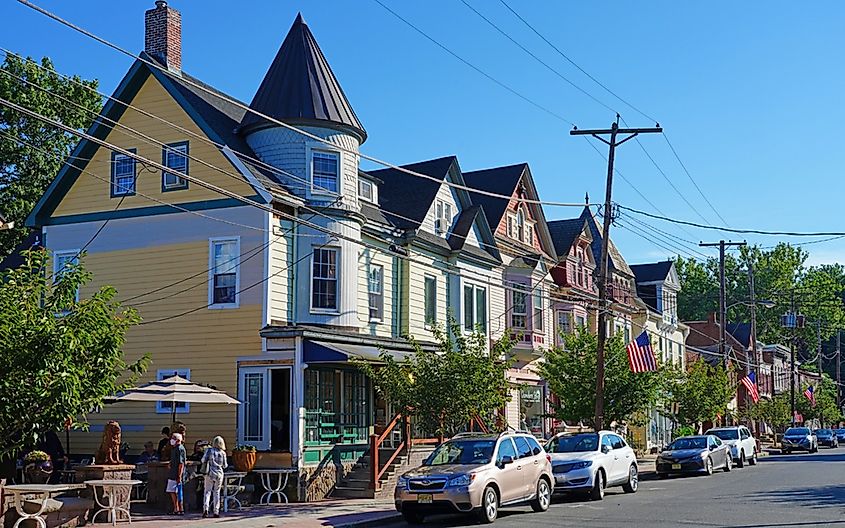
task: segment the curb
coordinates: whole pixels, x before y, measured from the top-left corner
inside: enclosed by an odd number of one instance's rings
[[[350,522],[336,525],[336,528],[367,528],[381,526],[387,523],[391,523],[402,519],[401,514],[395,511],[390,512],[386,512],[383,514],[373,518]]]

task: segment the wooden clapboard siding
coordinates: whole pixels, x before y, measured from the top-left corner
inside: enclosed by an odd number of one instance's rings
[[[415,252],[412,259],[408,264],[409,287],[404,289],[408,299],[408,323],[407,330],[408,334],[420,340],[430,341],[433,337],[430,329],[425,327],[425,293],[424,288],[426,276],[434,276],[437,281],[437,322],[442,326],[446,324],[448,311],[447,298],[447,284],[448,276],[446,272],[437,269],[444,267],[443,258],[423,252]],[[454,315],[458,316],[458,310],[454,310]]]
[[[283,323],[291,320],[293,296],[293,277],[294,269],[292,264],[295,259],[294,252],[294,241],[296,237],[293,222],[276,218],[274,222],[274,229],[270,236],[270,252],[268,288],[268,295],[269,317],[271,322]]]
[[[389,337],[393,335],[394,298],[395,292],[393,286],[395,278],[394,259],[388,252],[386,245],[378,244],[380,249],[376,249],[362,246],[359,252],[358,265],[358,311],[362,332],[366,334]],[[368,277],[371,265],[380,265],[383,269],[383,319],[377,322],[369,320],[369,310]]]
[[[189,174],[205,181],[245,196],[253,196],[255,191],[216,147],[158,120],[143,115],[136,110],[128,108],[120,119],[120,123],[165,144],[189,140],[189,154],[231,174],[227,175],[189,159]],[[111,150],[99,147],[85,169],[96,174],[104,181],[85,173],[81,174],[57,207],[53,216],[61,216],[114,210],[120,197],[110,198]],[[137,163],[136,168],[137,179],[136,188],[138,194],[126,197],[120,205],[121,210],[160,205],[140,195],[146,195],[171,203],[183,203],[226,198],[221,194],[190,182],[187,190],[162,192],[162,172],[151,167],[147,169]],[[188,115],[171,97],[154,77],[150,75],[130,104],[197,134],[202,134],[199,128]],[[126,149],[135,148],[138,155],[159,163],[162,159],[162,147],[119,127],[115,127],[105,139],[109,142]]]

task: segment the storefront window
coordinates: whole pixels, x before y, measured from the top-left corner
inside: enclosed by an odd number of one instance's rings
[[[539,438],[543,438],[545,433],[544,422],[544,418],[545,412],[543,402],[543,386],[527,386],[520,389],[520,405],[522,429],[529,431],[535,436]]]
[[[314,368],[309,367],[305,372],[305,391],[306,425],[305,437],[306,445],[319,445],[341,443],[360,443],[367,440],[369,433],[369,427],[372,421],[369,385],[365,375],[358,370],[344,369]]]

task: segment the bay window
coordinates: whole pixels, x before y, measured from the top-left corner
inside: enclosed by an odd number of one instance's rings
[[[486,334],[487,328],[487,290],[482,286],[471,284],[465,284],[463,290],[463,305],[464,311],[463,315],[464,323],[464,331],[471,332],[478,328],[481,332]]]
[[[528,299],[527,286],[523,284],[514,283],[510,292],[511,296],[511,328],[524,329],[527,327],[528,308]]]

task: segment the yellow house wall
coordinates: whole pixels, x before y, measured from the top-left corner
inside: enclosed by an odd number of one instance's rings
[[[188,174],[245,196],[255,195],[255,191],[237,172],[229,160],[214,146],[160,121],[143,115],[136,110],[128,108],[118,122],[165,144],[189,140],[189,155],[231,174],[227,175],[191,159],[188,162]],[[105,181],[84,173],[80,175],[53,214],[59,216],[114,210],[120,198],[110,197],[111,149],[99,148],[85,169],[96,174]],[[120,206],[120,210],[160,205],[141,195],[147,195],[166,202],[179,203],[221,199],[224,195],[192,183],[188,184],[188,189],[162,192],[162,172],[153,168],[146,169],[138,163],[136,167],[136,196],[126,196]],[[151,76],[145,82],[130,104],[197,134],[202,134],[199,128],[188,115],[170,96],[157,80]],[[123,128],[115,127],[105,140],[126,149],[137,148],[137,154],[158,163],[162,161],[162,146],[139,137]]]

